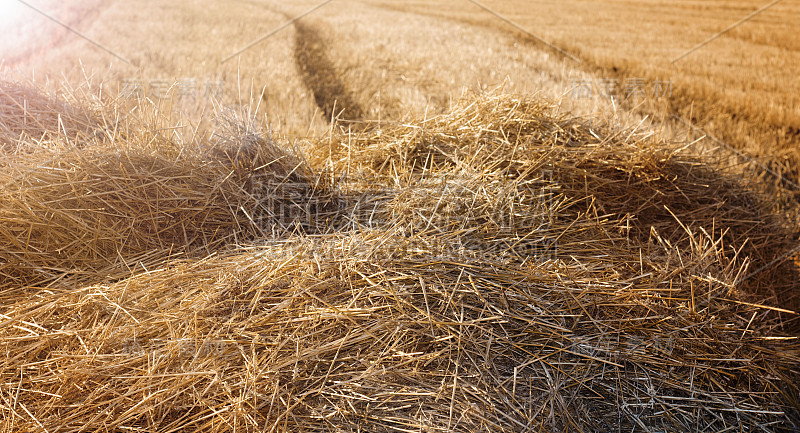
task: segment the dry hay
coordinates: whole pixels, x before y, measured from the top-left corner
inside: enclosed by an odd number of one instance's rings
[[[0,80],[0,151],[6,153],[29,150],[35,141],[37,148],[52,140],[67,139],[78,142],[88,136],[92,136],[95,128],[98,123],[89,110],[69,103],[61,98],[46,93],[30,85]]]
[[[330,206],[306,206],[311,230],[250,236],[251,246],[223,250],[204,258],[173,260],[118,281],[41,291],[14,300],[4,297],[0,345],[4,353],[0,405],[5,431],[609,431],[790,431],[798,428],[798,372],[800,344],[788,330],[798,316],[743,283],[749,261],[747,237],[757,246],[786,235],[778,217],[767,214],[757,192],[646,134],[591,129],[539,102],[481,95],[443,117],[360,134],[334,136],[319,143],[319,151],[335,156],[313,183],[333,178],[338,214],[332,217]],[[122,211],[156,204],[153,196],[126,196],[111,204]],[[208,250],[238,239],[238,227],[204,244]],[[181,184],[182,195],[203,184]],[[305,194],[306,203],[315,203],[322,194]]]
[[[123,123],[105,124],[99,129],[110,132],[99,139],[77,141],[64,134],[27,142],[28,151],[6,154],[0,166],[0,286],[4,290],[37,286],[73,287],[76,279],[86,283],[117,279],[162,263],[167,257],[202,256],[276,230],[274,205],[280,200],[265,200],[265,196],[289,197],[291,188],[296,196],[313,194],[310,172],[305,163],[243,124],[236,130],[225,117],[212,140],[201,145],[193,145],[144,125],[144,119],[133,117]],[[229,145],[231,132],[248,143],[235,149]],[[51,120],[60,116],[55,110],[42,117]]]
[[[393,179],[395,183],[405,185],[435,173],[436,178],[447,178],[453,174],[470,177],[475,182],[500,181],[517,189],[521,187],[553,197],[562,197],[569,205],[561,207],[561,214],[569,219],[587,213],[617,221],[623,230],[593,238],[594,244],[621,235],[628,243],[624,248],[635,251],[656,233],[677,248],[691,248],[689,232],[703,231],[722,242],[726,256],[751,261],[750,270],[760,269],[798,244],[790,228],[790,216],[773,213],[770,198],[763,195],[769,187],[687,152],[685,143],[665,143],[652,129],[639,131],[599,124],[595,125],[559,112],[558,107],[541,100],[528,100],[504,96],[481,95],[470,99],[448,115],[365,134],[350,140],[338,163],[341,170],[347,170],[357,160],[364,166],[365,176]],[[779,263],[739,283],[777,304],[800,310],[800,297],[796,288],[797,274],[794,265]]]

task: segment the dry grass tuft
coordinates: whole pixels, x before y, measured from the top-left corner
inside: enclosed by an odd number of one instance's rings
[[[786,233],[778,217],[770,215],[751,187],[648,133],[589,128],[545,103],[507,96],[479,95],[467,99],[451,113],[382,130],[334,135],[317,143],[328,169],[317,175],[298,162],[270,170],[296,189],[275,196],[289,201],[258,207],[285,231],[253,234],[244,204],[267,184],[254,175],[263,167],[247,145],[236,151],[235,141],[265,143],[240,122],[200,150],[166,158],[156,150],[136,152],[135,142],[113,156],[91,148],[54,155],[50,166],[37,162],[15,176],[18,199],[0,201],[1,212],[17,212],[15,224],[31,215],[37,223],[12,232],[8,238],[27,242],[12,249],[40,269],[94,268],[107,251],[169,251],[176,246],[209,255],[162,262],[118,281],[63,285],[63,290],[44,290],[14,299],[2,296],[0,411],[4,430],[213,431],[702,431],[743,430],[789,431],[798,428],[799,342],[788,330],[798,317],[774,298],[750,290],[745,281],[749,261],[763,260],[748,252]],[[300,224],[286,202],[309,214],[311,225]],[[67,229],[77,240],[71,243],[56,235]],[[229,248],[247,239],[250,247]],[[8,288],[19,284],[4,276]]]

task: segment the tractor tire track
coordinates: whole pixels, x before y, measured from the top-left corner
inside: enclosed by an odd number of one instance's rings
[[[295,41],[294,56],[304,84],[313,94],[315,102],[327,119],[337,119],[344,122],[361,120],[364,115],[364,110],[358,103],[352,92],[341,78],[334,64],[328,55],[327,45],[316,29],[310,25],[299,22],[294,22],[295,34]]]

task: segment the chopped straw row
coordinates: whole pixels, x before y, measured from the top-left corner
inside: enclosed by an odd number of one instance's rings
[[[53,136],[64,143],[41,152],[9,154],[2,171],[0,250],[1,324],[0,409],[2,431],[382,431],[390,432],[510,431],[791,431],[800,428],[798,384],[800,356],[792,280],[768,285],[792,265],[781,261],[752,276],[786,250],[790,231],[754,188],[647,132],[589,127],[544,102],[505,95],[470,95],[448,115],[349,134],[337,133],[314,144],[310,164],[229,117],[209,142],[189,143],[167,136],[104,125],[104,138],[80,145],[64,134]]]

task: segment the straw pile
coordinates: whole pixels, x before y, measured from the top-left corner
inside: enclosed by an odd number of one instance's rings
[[[271,146],[245,127],[192,156],[170,157],[130,144],[118,159],[93,148],[53,155],[49,168],[30,161],[28,182],[14,184],[25,199],[1,201],[4,214],[56,206],[53,221],[73,220],[92,224],[56,222],[54,231],[70,230],[78,241],[68,244],[39,224],[24,245],[6,246],[18,231],[5,231],[2,248],[26,257],[17,268],[50,269],[46,282],[69,269],[96,269],[95,260],[114,252],[168,251],[180,245],[196,254],[142,269],[131,268],[130,277],[86,283],[68,279],[18,298],[2,297],[0,414],[4,431],[626,431],[791,431],[798,428],[800,344],[790,330],[798,315],[746,282],[748,263],[772,260],[760,247],[788,236],[779,217],[767,213],[761,197],[749,187],[646,133],[589,128],[541,102],[481,94],[444,116],[351,135],[337,135],[318,142],[320,172],[296,177],[289,164],[264,176],[262,164],[244,164],[252,150]],[[241,205],[254,196],[287,199],[254,209]],[[37,280],[8,276],[8,265],[1,279],[9,289]],[[45,183],[59,189],[56,200],[31,193]],[[261,210],[279,230],[236,207]],[[281,176],[289,192],[266,194]],[[97,216],[100,206],[109,219],[143,224],[107,224]],[[233,153],[236,133],[249,145]],[[40,175],[65,172],[57,182]],[[107,190],[90,180],[102,174]],[[110,240],[111,233],[125,229],[127,235]],[[157,218],[169,214],[172,226]]]
[[[24,151],[4,153],[0,172],[0,290],[35,286],[74,287],[75,282],[97,282],[129,276],[136,271],[159,265],[168,257],[204,256],[231,244],[241,243],[276,227],[272,222],[277,210],[266,206],[279,200],[264,201],[264,195],[290,196],[287,187],[311,192],[308,169],[302,161],[258,136],[245,124],[231,130],[229,118],[221,117],[220,128],[209,143],[192,146],[159,133],[157,128],[142,127],[142,118],[133,118],[122,124],[106,124],[76,139],[55,130],[36,141],[32,139],[49,120],[68,118],[55,111],[45,113],[43,122],[30,121],[30,126],[7,123],[3,127],[28,137]],[[231,147],[230,133],[236,133],[247,143]],[[18,92],[20,105],[28,100],[29,92]],[[53,101],[51,106],[39,108],[68,107],[63,102]],[[256,189],[258,184],[270,184],[271,190]],[[6,137],[4,143],[23,143]],[[134,124],[141,130],[131,131]]]

